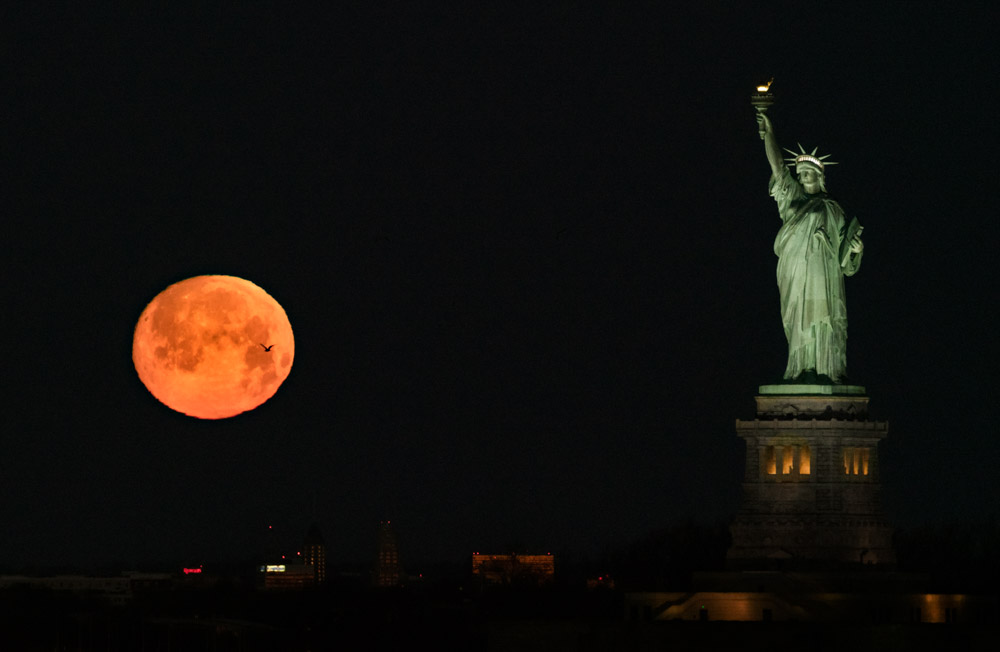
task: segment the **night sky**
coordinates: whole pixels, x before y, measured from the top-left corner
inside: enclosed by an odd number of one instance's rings
[[[581,558],[597,556],[679,520],[728,521],[738,505],[743,453],[733,420],[753,418],[756,386],[781,378],[787,353],[780,321],[772,244],[780,222],[767,190],[769,170],[749,99],[756,85],[774,76],[772,115],[779,143],[833,154],[827,189],[865,225],[865,263],[847,283],[850,377],[868,388],[873,417],[891,423],[881,457],[886,512],[901,527],[952,521],[979,523],[998,518],[1000,450],[996,428],[998,185],[996,12],[958,3],[619,3],[599,10],[570,3],[525,3],[516,9],[418,9],[402,1],[320,11],[235,5],[182,12],[27,6],[6,10],[4,155],[3,276],[4,405],[0,462],[0,568],[253,559],[271,547],[294,552],[314,520],[323,530],[332,561],[373,560],[378,521],[392,519],[405,561],[452,560],[509,547]],[[296,334],[295,367],[274,398],[253,412],[220,422],[195,420],[165,408],[141,385],[131,361],[132,330],[145,305],[170,283],[212,272],[251,279],[283,304]]]

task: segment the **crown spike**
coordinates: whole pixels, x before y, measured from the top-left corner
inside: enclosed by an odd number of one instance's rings
[[[831,154],[817,156],[818,146],[814,148],[811,153],[807,152],[800,143],[797,143],[800,151],[799,152],[786,148],[782,148],[786,152],[793,156],[784,158],[790,167],[795,168],[799,163],[808,162],[823,170],[826,165],[836,165],[838,162],[827,161]]]

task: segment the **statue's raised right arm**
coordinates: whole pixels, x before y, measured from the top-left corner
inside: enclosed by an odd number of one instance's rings
[[[765,150],[772,172],[775,177],[779,176],[784,164],[771,122],[765,113],[757,113],[756,118],[758,123],[759,129],[763,134],[763,138],[765,145]]]

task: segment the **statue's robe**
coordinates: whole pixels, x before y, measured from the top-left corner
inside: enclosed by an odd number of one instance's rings
[[[785,380],[794,380],[810,370],[837,382],[844,381],[846,374],[847,314],[843,276],[852,276],[860,268],[861,254],[850,254],[847,250],[844,213],[839,204],[824,193],[809,195],[786,168],[780,173],[771,177],[770,192],[776,201],[783,224],[775,239],[774,250],[779,259],[776,273],[780,296],[782,321],[789,348],[788,362],[784,376]]]

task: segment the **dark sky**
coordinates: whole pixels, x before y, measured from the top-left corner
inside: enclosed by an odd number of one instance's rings
[[[767,190],[769,170],[748,99],[757,83],[775,76],[773,120],[781,145],[816,147],[841,163],[828,173],[828,189],[865,227],[865,264],[848,283],[850,375],[868,388],[874,417],[891,422],[882,457],[886,510],[899,525],[997,518],[1000,451],[995,422],[998,226],[996,11],[958,3],[707,3],[622,3],[598,10],[571,3],[526,3],[517,9],[422,10],[402,2],[318,11],[234,5],[187,13],[49,6],[6,9],[5,66],[3,320],[6,399],[0,461],[0,566],[199,561],[258,556],[269,543],[294,551],[312,520],[320,523],[333,560],[372,559],[378,520],[392,519],[408,560],[456,560],[511,545],[581,557],[596,555],[679,519],[728,520],[738,503],[743,455],[733,419],[752,418],[756,385],[779,379],[786,363],[771,245],[780,222]],[[207,272],[240,276],[259,284],[284,306],[297,336],[294,369],[275,397],[253,412],[220,422],[190,419],[160,405],[140,383],[131,362],[132,329],[145,305],[170,283]]]

